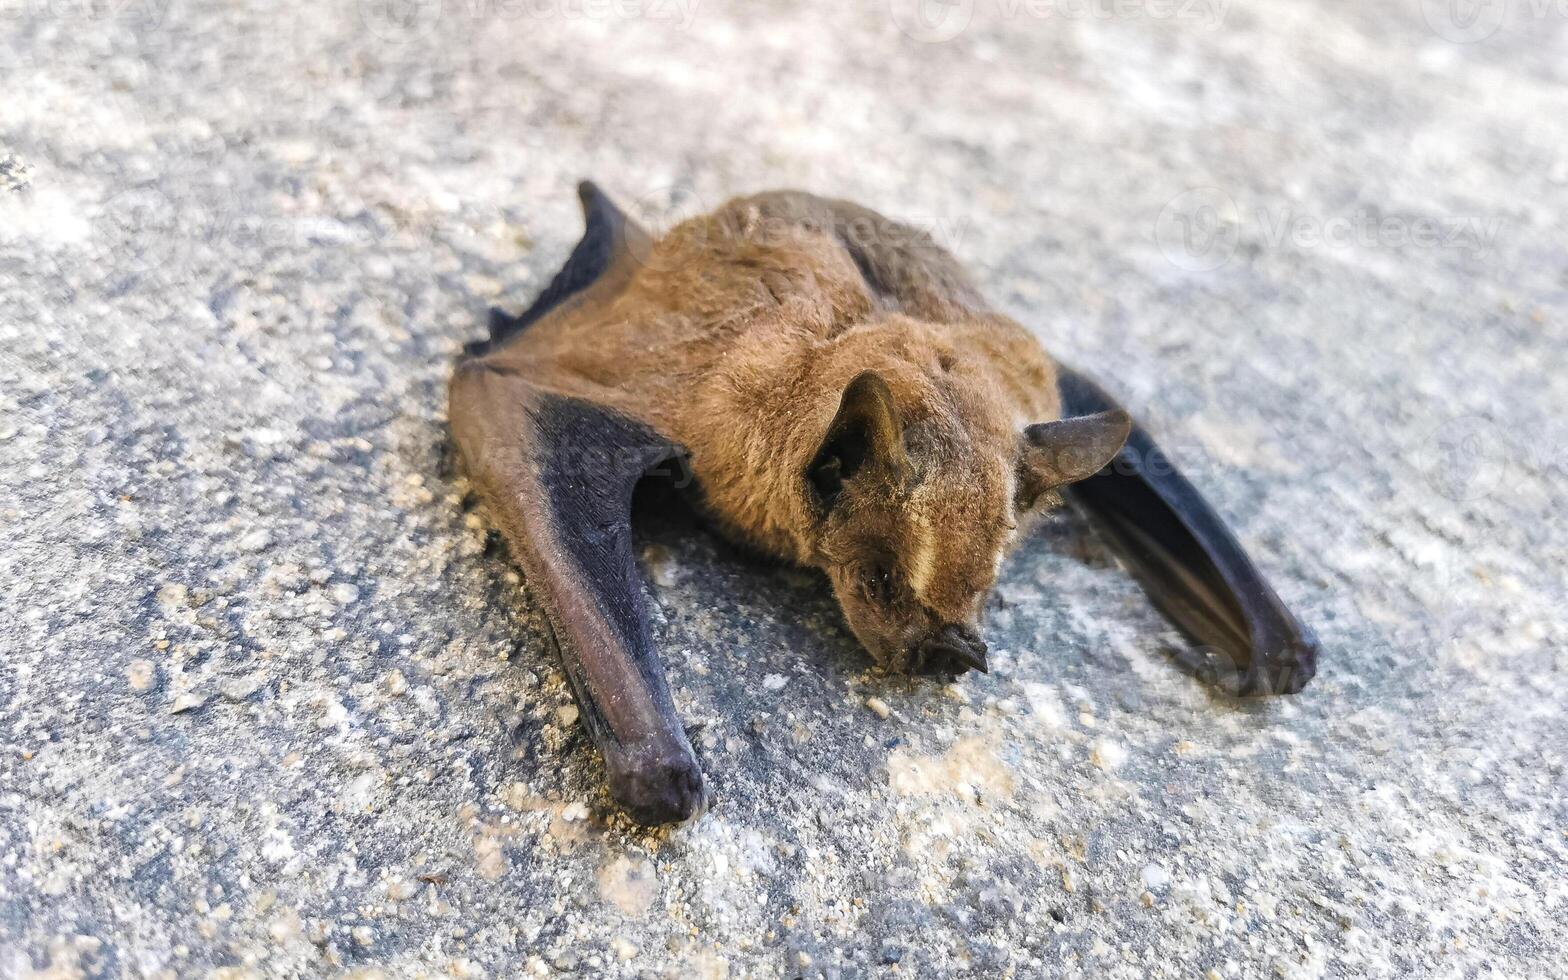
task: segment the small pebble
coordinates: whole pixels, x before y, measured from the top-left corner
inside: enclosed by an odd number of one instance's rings
[[[178,714],[196,710],[203,706],[206,700],[205,696],[187,692],[176,696],[171,707],[171,713]]]
[[[267,548],[271,543],[271,536],[265,529],[258,529],[241,537],[238,542],[238,546],[242,551],[251,552],[258,552]]]
[[[259,671],[244,677],[225,681],[220,686],[220,693],[227,699],[233,701],[243,701],[263,688],[269,680],[268,674],[264,671]]]
[[[1121,745],[1110,739],[1100,738],[1093,743],[1090,751],[1089,758],[1092,764],[1101,770],[1108,771],[1116,769],[1125,761],[1126,751]]]
[[[152,663],[144,659],[138,659],[132,661],[127,668],[127,681],[132,689],[138,691],[145,691],[152,687],[156,677],[156,669]]]
[[[1170,882],[1170,874],[1162,867],[1154,862],[1144,866],[1141,873],[1142,880],[1147,889],[1151,891],[1158,891],[1167,887]]]
[[[382,681],[383,687],[388,694],[394,696],[399,696],[407,692],[409,686],[407,680],[400,670],[394,669],[384,676]]]

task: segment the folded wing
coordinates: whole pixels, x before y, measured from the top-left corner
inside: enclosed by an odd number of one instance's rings
[[[1143,426],[1135,424],[1116,462],[1096,475],[1066,488],[1067,497],[1087,512],[1162,613],[1201,648],[1182,655],[1195,672],[1210,673],[1221,686],[1239,695],[1291,694],[1300,691],[1315,674],[1318,645],[1316,639],[1284,606],[1225,523],[1186,478],[1165,458]],[[1102,388],[1081,374],[1061,366],[1059,376],[1064,415],[1087,415],[1121,408]]]

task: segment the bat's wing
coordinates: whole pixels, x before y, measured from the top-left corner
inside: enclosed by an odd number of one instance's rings
[[[585,233],[562,267],[525,312],[514,316],[493,308],[489,316],[490,338],[466,346],[465,353],[471,356],[481,356],[498,350],[522,331],[550,313],[570,303],[592,303],[601,294],[614,292],[631,273],[630,257],[639,249],[646,250],[650,241],[647,233],[627,217],[603,191],[591,181],[582,181],[577,188],[584,213]]]
[[[563,665],[587,728],[605,758],[612,795],[638,819],[652,824],[686,819],[706,807],[707,797],[700,767],[674,709],[661,664],[654,648],[630,535],[630,508],[635,485],[650,469],[682,454],[682,450],[642,421],[593,402],[556,393],[517,358],[477,356],[461,361],[451,381],[449,419],[467,472],[548,614]],[[498,351],[511,337],[561,304],[581,301],[616,271],[615,250],[625,244],[618,211],[589,184],[582,191],[589,231],[563,270],[527,314],[493,323],[494,336],[484,352]]]
[[[1318,645],[1315,636],[1286,609],[1218,514],[1160,452],[1148,433],[1136,423],[1117,460],[1097,475],[1064,488],[1067,496],[1089,513],[1158,608],[1191,639],[1218,655],[1219,665],[1197,650],[1186,661],[1201,674],[1218,671],[1217,682],[1240,695],[1298,693],[1315,674]],[[1064,415],[1084,415],[1121,407],[1096,384],[1077,372],[1061,366],[1059,379]]]

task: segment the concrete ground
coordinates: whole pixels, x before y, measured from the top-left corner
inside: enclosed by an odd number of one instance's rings
[[[1568,821],[1564,787],[1568,433],[1568,8],[1547,1],[967,0],[719,4],[710,0],[380,0],[327,4],[169,0],[12,0],[0,16],[0,976],[810,976],[1563,977]],[[878,675],[848,637],[819,579],[739,555],[657,500],[640,526],[658,641],[720,802],[695,824],[647,834],[615,813],[530,599],[444,469],[444,382],[459,344],[480,335],[487,305],[523,306],[580,233],[573,183],[590,175],[656,226],[747,191],[788,185],[853,198],[924,227],[971,265],[984,290],[1064,356],[1106,378],[1174,449],[1325,646],[1319,679],[1297,698],[1235,704],[1172,666],[1176,638],[1078,517],[1065,513],[1008,563],[989,622],[995,669],[947,688]]]

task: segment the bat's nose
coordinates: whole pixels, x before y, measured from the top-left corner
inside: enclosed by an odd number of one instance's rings
[[[974,629],[962,624],[947,624],[917,645],[911,660],[911,672],[921,675],[955,675],[973,669],[988,673],[987,646]]]

